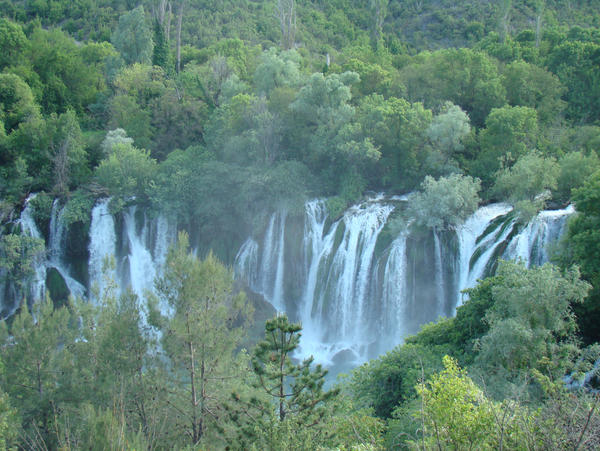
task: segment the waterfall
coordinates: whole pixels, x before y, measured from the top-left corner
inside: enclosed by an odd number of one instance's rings
[[[137,206],[131,206],[123,213],[124,226],[124,230],[123,234],[126,239],[128,244],[129,252],[125,259],[129,272],[129,285],[138,298],[143,320],[145,321],[145,310],[144,308],[147,291],[153,290],[155,276],[157,275],[156,267],[147,243],[147,225],[145,220],[139,233],[136,227],[136,216]]]
[[[507,204],[493,204],[479,209],[472,215],[458,228],[457,232],[459,243],[459,289],[455,308],[462,304],[462,296],[461,291],[465,289],[474,287],[479,279],[483,277],[485,268],[496,247],[506,236],[510,232],[510,227],[497,239],[497,233],[502,229],[502,224],[497,225],[491,233],[483,235],[493,221],[497,218],[505,215],[513,209]],[[475,264],[471,265],[472,259],[477,256],[476,251],[480,254],[478,258],[475,258]]]
[[[54,199],[52,207],[49,229],[48,258],[47,267],[56,269],[63,279],[71,295],[75,297],[83,298],[86,291],[85,287],[71,276],[69,267],[64,257],[66,249],[65,243],[67,232],[64,218],[65,206],[61,207],[58,199]]]
[[[407,257],[406,253],[407,243],[407,231],[403,231],[398,238],[395,239],[391,245],[389,256],[386,261],[385,266],[381,300],[383,309],[382,320],[382,326],[384,331],[392,331],[388,334],[391,341],[397,344],[406,333],[405,327],[406,309],[408,300],[407,291]]]
[[[279,311],[285,311],[284,292],[284,281],[285,267],[284,263],[285,253],[285,232],[286,212],[276,212],[270,218],[269,223],[265,233],[263,251],[260,258],[260,269],[256,273],[260,276],[255,280],[250,277],[248,273],[244,273],[252,289],[261,294]],[[245,263],[238,262],[235,266],[248,265],[247,260]],[[249,271],[255,271],[248,266]],[[247,249],[245,252],[251,251],[251,249]]]
[[[442,258],[442,252],[441,245],[439,237],[437,230],[433,230],[434,243],[435,265],[436,291],[437,301],[437,315],[439,316],[444,314],[445,295],[444,272]]]
[[[38,257],[33,260],[34,272],[34,276],[28,288],[30,298],[31,302],[37,302],[45,298],[45,293],[46,263],[44,258]],[[30,202],[35,196],[35,194],[31,194],[27,199],[19,221],[21,227],[22,233],[33,238],[42,239],[42,236],[38,229],[33,216],[33,208]],[[6,306],[6,301],[2,303]]]
[[[115,223],[113,217],[110,213],[108,208],[110,199],[104,199],[97,202],[92,211],[92,215],[90,228],[89,259],[88,265],[90,278],[91,297],[95,302],[99,302],[105,294],[105,291],[110,283],[118,284],[118,279],[115,266],[111,268],[108,264],[111,258],[116,260],[116,240]]]
[[[253,238],[248,238],[241,247],[236,256],[234,269],[237,278],[243,277],[248,286],[256,288],[258,283],[258,244]]]
[[[556,242],[563,232],[566,224],[566,220],[570,215],[574,213],[574,207],[570,204],[567,208],[559,210],[542,211],[532,220],[527,225],[509,244],[504,255],[504,259],[515,260],[521,259],[529,268],[532,265],[540,265],[549,260],[548,251],[548,243]]]
[[[284,213],[273,213],[261,237],[250,237],[239,250],[235,263],[236,277],[245,279],[251,288],[260,293],[279,310],[291,311],[303,326],[299,357],[314,355],[317,361],[327,364],[349,360],[356,364],[392,348],[408,334],[416,332],[422,323],[434,320],[440,315],[453,314],[462,301],[461,290],[475,286],[477,280],[493,273],[498,257],[507,259],[526,256],[526,264],[540,264],[548,260],[548,246],[563,233],[566,219],[573,211],[572,207],[564,210],[542,212],[525,227],[519,225],[508,204],[493,204],[480,208],[455,231],[431,231],[428,236],[405,227],[392,239],[382,237],[382,232],[392,212],[406,203],[407,197],[385,199],[377,197],[350,208],[335,222],[328,221],[326,203],[320,199],[306,202],[303,219],[302,240],[290,238],[287,245],[301,247],[298,252],[284,246],[288,229]],[[293,278],[301,278],[301,293],[286,292],[281,298],[281,286],[287,286]],[[285,267],[289,263],[283,254],[288,252],[302,256],[301,270]]]
[[[322,259],[328,256],[331,249],[335,230],[325,236],[325,227],[328,214],[325,202],[318,200],[313,200],[306,203],[306,218],[304,228],[303,246],[304,252],[304,265],[307,276],[306,283],[304,287],[303,299],[302,304],[303,308],[301,313],[304,338],[313,342],[317,342],[321,339],[318,333],[322,311],[313,304],[317,282],[317,276],[320,263]]]
[[[477,280],[493,273],[498,258],[521,259],[528,265],[540,265],[548,260],[552,245],[564,231],[567,218],[574,212],[574,208],[541,212],[527,224],[520,224],[510,205],[494,204],[480,208],[455,230],[434,231],[409,227],[410,218],[405,217],[408,196],[386,197],[378,196],[351,207],[335,220],[328,218],[327,202],[320,200],[309,201],[300,215],[275,210],[268,218],[264,229],[244,242],[235,257],[235,274],[280,311],[287,311],[293,321],[302,321],[303,331],[298,358],[314,355],[317,361],[327,364],[360,363],[394,347],[408,334],[415,333],[422,324],[443,315],[452,315],[463,300],[461,290],[475,286]],[[95,303],[105,295],[110,278],[115,282],[116,294],[130,287],[140,298],[140,309],[144,312],[146,295],[154,289],[154,278],[160,274],[166,261],[169,245],[175,240],[177,228],[162,215],[152,219],[136,206],[128,207],[116,218],[109,212],[109,198],[98,201],[92,209],[88,251],[89,297]],[[39,300],[44,296],[47,270],[54,268],[60,273],[72,294],[86,294],[83,284],[71,277],[64,207],[56,200],[52,206],[48,235],[47,256],[34,261],[34,278],[27,288],[28,300]],[[43,238],[34,220],[31,197],[27,201],[19,222],[23,233],[33,237]],[[7,283],[2,292],[3,312],[9,312],[19,295],[13,286]],[[105,269],[105,260],[113,257],[116,265]],[[160,305],[162,313],[170,313],[167,305]],[[402,219],[390,221],[391,215]]]

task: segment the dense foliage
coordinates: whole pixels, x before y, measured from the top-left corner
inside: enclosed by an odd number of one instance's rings
[[[12,446],[36,449],[165,449],[175,447],[246,447],[252,437],[257,448],[290,449],[327,447],[377,449],[385,432],[388,447],[439,448],[593,449],[598,428],[597,397],[567,396],[560,382],[565,373],[589,369],[597,343],[600,314],[600,159],[600,16],[594,1],[519,0],[451,2],[447,0],[263,0],[259,1],[157,0],[0,0],[0,278],[24,301],[5,312],[1,334],[0,449]],[[239,350],[251,315],[246,300],[232,291],[231,274],[216,259],[230,263],[249,231],[264,228],[266,216],[274,207],[296,212],[308,196],[327,196],[331,218],[371,190],[403,194],[412,191],[414,227],[454,229],[483,201],[505,201],[514,206],[519,221],[526,222],[542,208],[575,204],[578,213],[571,222],[553,266],[530,269],[508,262],[473,289],[455,316],[429,325],[388,354],[355,370],[340,393],[323,391],[323,369],[290,362],[300,328],[280,318],[267,323],[267,337],[251,355]],[[48,222],[54,196],[62,199],[68,224],[79,232],[70,247],[86,250],[85,233],[95,198],[110,195],[113,213],[132,203],[169,214],[196,239],[201,262],[190,253],[186,234],[169,254],[169,269],[157,283],[158,300],[145,306],[133,294],[105,290],[100,307],[65,298],[34,304],[26,288],[33,276],[32,263],[44,253],[44,239],[24,236],[16,220],[32,192],[39,224]]]

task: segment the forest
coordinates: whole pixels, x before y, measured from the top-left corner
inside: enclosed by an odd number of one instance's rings
[[[206,449],[331,450],[436,449],[579,450],[600,448],[600,9],[598,0],[467,0],[460,2],[441,0],[0,0],[0,450],[202,450]],[[307,354],[305,340],[314,326],[301,318],[339,314],[330,300],[301,312],[301,301],[287,302],[286,313],[256,288],[267,276],[240,274],[240,256],[257,244],[247,237],[267,237],[280,226],[280,265],[312,258],[318,248],[291,256],[287,225],[307,237],[309,208],[320,209],[317,224],[332,248],[345,241],[352,207],[367,213],[380,194],[392,202],[373,239],[370,251],[391,263],[397,236],[421,247],[408,253],[414,267],[429,266],[450,286],[451,265],[442,266],[442,256],[459,252],[464,223],[482,208],[502,205],[473,246],[480,245],[464,266],[471,271],[485,251],[491,255],[476,284],[437,289],[464,290],[461,300],[419,317],[401,335],[394,317],[380,323],[365,313],[363,337],[375,330],[396,341],[338,372]],[[93,234],[102,218],[133,236],[144,235],[147,223],[165,218],[177,225],[162,253],[161,271],[136,274],[113,254],[136,246],[119,235],[98,245],[104,254],[91,269]],[[540,213],[570,211],[560,235],[537,262],[505,259],[511,239],[529,229]],[[325,254],[296,281],[277,279],[271,294],[300,299],[311,274],[336,260]],[[391,296],[375,290],[373,312],[384,312]],[[137,276],[149,278],[152,290],[135,290]],[[504,240],[493,252],[482,247],[493,235]],[[336,287],[328,280],[311,282],[328,294]],[[55,269],[67,260],[74,283]],[[348,333],[363,320],[355,318],[339,333]],[[56,264],[39,275],[40,260]],[[422,292],[417,300],[446,295]],[[430,252],[437,263],[423,263]]]

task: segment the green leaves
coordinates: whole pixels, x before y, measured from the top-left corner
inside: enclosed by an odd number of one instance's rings
[[[152,55],[153,44],[151,32],[146,23],[143,6],[141,5],[127,13],[123,14],[119,19],[119,23],[111,38],[113,44],[120,53],[127,64],[140,63],[150,63]]]
[[[108,194],[125,200],[135,195],[141,203],[147,200],[157,169],[157,165],[155,160],[151,158],[149,152],[145,150],[136,148],[128,142],[121,142],[113,145],[111,149],[111,153],[103,160],[95,171],[95,175],[99,184],[104,187]]]
[[[447,177],[440,177],[437,181],[428,175],[421,186],[422,191],[412,195],[409,205],[409,211],[410,217],[415,219],[416,223],[424,226],[442,230],[458,226],[471,214],[477,209],[480,199],[478,193],[480,189],[480,180],[458,174],[454,174]]]

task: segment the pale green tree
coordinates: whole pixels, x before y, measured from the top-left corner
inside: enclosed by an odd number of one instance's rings
[[[415,218],[415,223],[428,227],[440,230],[456,227],[477,209],[480,199],[478,193],[481,187],[480,181],[469,176],[464,176],[460,174],[453,174],[447,177],[441,177],[437,180],[427,175],[421,186],[421,191],[412,195],[409,204],[409,216]]]
[[[95,176],[97,181],[106,191],[109,195],[118,197],[123,200],[135,195],[139,201],[147,200],[151,186],[157,170],[157,161],[151,158],[148,151],[134,147],[129,143],[119,143],[112,146],[112,151],[100,164],[96,169]]]
[[[167,402],[173,416],[173,440],[182,440],[196,446],[201,440],[214,435],[223,415],[222,406],[236,380],[243,371],[244,365],[236,361],[236,354],[244,336],[251,310],[243,292],[233,294],[233,272],[224,266],[210,253],[202,262],[190,251],[188,235],[182,232],[178,238],[177,244],[169,250],[163,276],[155,280],[159,300],[172,310],[172,314],[163,319],[163,348],[171,363],[171,391]]]
[[[260,57],[258,65],[254,74],[254,83],[258,93],[267,95],[275,88],[288,86],[295,87],[300,83],[301,77],[299,69],[300,61],[300,55],[294,50],[290,50],[279,52],[273,47],[264,52]]]
[[[551,196],[550,191],[557,188],[557,180],[560,169],[555,159],[551,157],[543,157],[539,152],[533,151],[520,157],[513,166],[498,171],[492,191],[497,195],[513,204],[519,213],[522,222],[526,222],[545,207],[546,200]]]
[[[501,262],[496,273],[498,277],[492,289],[493,305],[485,314],[485,319],[491,329],[481,338],[476,362],[490,378],[497,375],[507,381],[516,381],[527,377],[532,369],[536,369],[555,378],[561,377],[573,358],[577,356],[577,347],[573,337],[575,329],[575,320],[571,305],[582,303],[591,286],[579,278],[579,272],[576,268],[568,270],[563,273],[556,267],[548,263],[540,267],[526,269],[522,263]]]
[[[417,391],[422,398],[423,406],[423,411],[414,416],[422,415],[424,425],[423,440],[425,449],[490,449],[491,433],[494,423],[494,416],[491,406],[487,401],[483,393],[467,375],[465,370],[459,368],[457,361],[446,355],[443,359],[445,369],[441,372],[432,376],[427,382],[417,386]]]
[[[119,19],[118,25],[111,38],[113,44],[127,64],[139,63],[150,64],[153,50],[152,33],[146,22],[144,9],[141,5],[136,8],[122,15]]]

